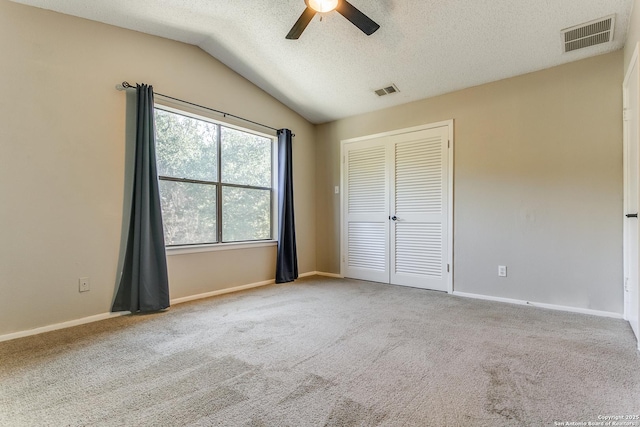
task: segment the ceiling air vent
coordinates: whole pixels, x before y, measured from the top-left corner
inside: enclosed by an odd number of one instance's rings
[[[595,45],[613,41],[613,35],[615,20],[615,15],[611,15],[606,17],[565,29],[561,31],[563,42],[563,52],[565,53]]]
[[[390,84],[392,85],[373,91],[379,96],[383,96],[385,95],[394,93],[399,92],[399,90],[395,84]]]

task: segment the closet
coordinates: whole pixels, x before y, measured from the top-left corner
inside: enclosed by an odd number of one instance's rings
[[[342,264],[342,275],[346,277],[451,292],[451,209],[451,180],[453,120],[426,126],[343,141],[342,146]]]

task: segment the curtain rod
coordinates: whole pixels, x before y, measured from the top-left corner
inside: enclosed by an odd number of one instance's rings
[[[155,93],[156,95],[173,100],[200,108],[220,114],[224,117],[230,117],[260,126],[278,132],[278,129],[239,116],[228,113],[208,107],[197,104],[177,98],[159,93]],[[126,81],[124,81],[120,84],[116,85],[116,90],[124,90],[130,88],[137,88]],[[292,133],[292,138],[296,135]]]

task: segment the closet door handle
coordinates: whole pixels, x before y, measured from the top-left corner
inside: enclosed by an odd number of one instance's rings
[[[397,221],[398,217],[397,219],[397,216],[393,215],[395,216],[391,216],[388,218],[394,221]]]
[[[636,218],[638,217],[638,213],[634,213],[636,214],[626,214],[626,217],[629,218]]]

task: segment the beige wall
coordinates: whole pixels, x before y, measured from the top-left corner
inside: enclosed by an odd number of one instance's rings
[[[198,48],[160,38],[0,0],[0,270],[0,335],[109,312],[115,288],[123,216],[125,155],[125,92],[115,91],[115,84],[124,80],[149,83],[159,92],[233,113],[277,128],[288,127],[294,131],[294,168],[299,264],[300,272],[315,271],[315,127]],[[174,298],[272,279],[274,275],[275,248],[264,248],[169,256],[170,293]],[[78,293],[78,277],[91,278],[91,292]]]
[[[317,133],[317,207],[318,250],[317,265],[319,271],[339,273],[339,198],[332,189],[340,183],[340,140],[450,119],[455,119],[454,218],[454,287],[457,291],[620,313],[623,308],[622,283],[622,143],[621,92],[623,53],[619,51],[578,62],[376,112],[353,117],[319,126]],[[508,278],[497,278],[498,264],[508,266]]]

